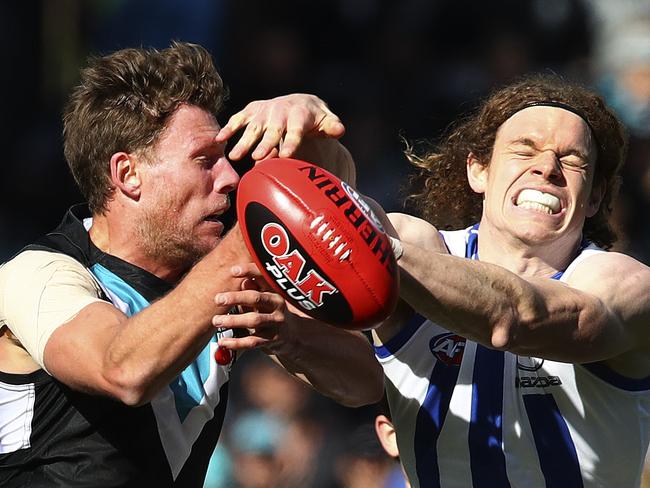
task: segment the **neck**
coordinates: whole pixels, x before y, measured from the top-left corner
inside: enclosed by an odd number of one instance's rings
[[[493,227],[483,219],[479,228],[478,250],[481,261],[499,265],[519,275],[543,277],[549,277],[559,271],[565,270],[576,256],[580,245],[580,237],[554,242],[535,243],[525,242],[515,236],[503,232]]]
[[[174,265],[146,255],[137,245],[139,238],[136,234],[134,226],[129,225],[130,219],[118,219],[108,211],[102,215],[93,215],[93,224],[89,231],[90,238],[94,245],[103,252],[119,258],[124,261],[143,269],[163,280],[172,283],[178,281],[186,270]]]

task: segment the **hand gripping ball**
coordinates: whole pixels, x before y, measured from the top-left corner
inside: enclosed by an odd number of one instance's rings
[[[237,213],[246,246],[267,282],[289,302],[312,317],[332,325],[350,329],[367,329],[377,325],[393,311],[398,297],[398,270],[390,242],[380,222],[362,197],[350,186],[326,170],[307,162],[283,158],[275,158],[260,162],[242,177],[237,194]]]

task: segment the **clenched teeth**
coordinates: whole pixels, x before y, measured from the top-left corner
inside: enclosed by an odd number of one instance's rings
[[[536,190],[530,189],[524,189],[518,195],[516,203],[517,206],[551,214],[559,212],[561,207],[560,200],[554,195]]]

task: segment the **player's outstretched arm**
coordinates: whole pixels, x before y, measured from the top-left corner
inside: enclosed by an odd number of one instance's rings
[[[238,351],[259,348],[270,354],[290,373],[312,386],[321,393],[347,406],[358,406],[377,402],[383,392],[383,378],[381,369],[375,358],[369,342],[361,332],[342,329],[328,325],[308,317],[289,305],[289,309],[280,295],[275,293],[249,289],[236,292],[221,293],[214,298],[219,305],[236,306],[242,307],[242,314],[224,314],[213,316],[213,326],[248,330],[249,336],[220,339],[219,346]],[[261,279],[259,272],[253,263],[233,267],[233,276]]]
[[[610,361],[616,370],[624,372],[632,362],[637,370],[630,375],[650,374],[647,326],[650,321],[649,307],[643,297],[650,293],[650,268],[627,256],[615,253],[601,253],[586,259],[579,264],[566,283],[545,278],[521,277],[500,266],[461,258],[429,250],[404,238],[402,244],[404,253],[399,261],[401,283],[400,296],[422,315],[458,334],[488,346],[521,354],[569,362]],[[399,231],[401,236],[411,231],[407,223]]]

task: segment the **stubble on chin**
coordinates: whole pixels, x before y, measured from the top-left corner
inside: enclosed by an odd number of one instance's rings
[[[142,251],[148,258],[171,267],[186,270],[206,255],[211,249],[192,238],[192,229],[184,229],[182,225],[162,212],[151,211],[141,216],[136,226],[136,234]]]

